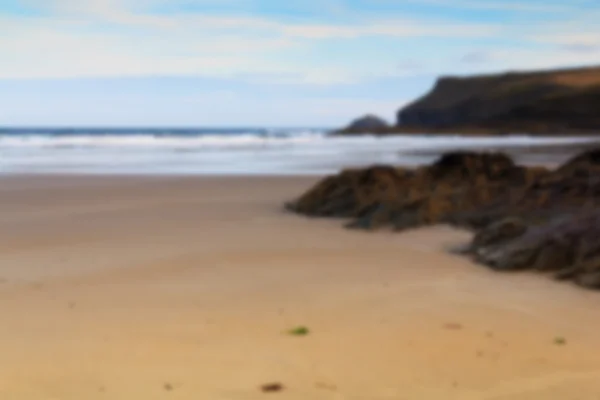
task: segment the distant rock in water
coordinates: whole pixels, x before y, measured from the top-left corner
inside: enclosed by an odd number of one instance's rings
[[[354,120],[345,128],[337,132],[339,133],[354,134],[379,133],[388,130],[390,126],[387,121],[377,116],[369,114]]]
[[[407,130],[468,132],[470,130],[482,130],[491,133],[522,132],[543,134],[581,132],[600,133],[600,67],[587,68],[464,77],[441,77],[429,93],[405,107],[398,112],[396,130]]]

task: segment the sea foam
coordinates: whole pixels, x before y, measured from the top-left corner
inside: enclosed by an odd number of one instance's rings
[[[465,137],[457,135],[404,135],[380,137],[370,135],[350,137],[330,136],[322,129],[67,129],[5,129],[0,132],[0,172],[7,174],[26,173],[166,174],[303,174],[307,175],[333,173],[342,168],[381,163],[413,166],[431,162],[440,152],[459,149],[510,149],[537,146],[559,146],[588,143],[597,139],[583,138],[535,137],[524,135],[500,137]]]

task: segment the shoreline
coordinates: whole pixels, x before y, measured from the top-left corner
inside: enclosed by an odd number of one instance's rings
[[[172,176],[263,176],[317,176],[335,173],[344,168],[354,168],[372,164],[382,164],[416,166],[431,163],[434,158],[449,150],[460,148],[467,150],[481,149],[510,150],[526,156],[525,152],[537,152],[541,148],[550,153],[565,152],[574,147],[564,142],[576,142],[591,146],[600,143],[599,138],[548,138],[518,135],[510,137],[379,136],[369,135],[355,138],[315,136],[307,139],[289,138],[242,138],[226,135],[216,141],[199,137],[159,138],[147,138],[140,141],[126,137],[112,138],[108,137],[84,138],[75,136],[47,138],[40,142],[32,138],[22,137],[0,142],[0,151],[5,155],[0,162],[0,176],[11,174],[28,175],[33,174],[48,175],[95,175],[136,176],[149,175]],[[541,155],[535,155],[536,162]]]
[[[442,136],[455,135],[475,138],[479,137],[490,138],[500,138],[525,135],[533,138],[544,137],[582,137],[600,140],[600,129],[595,130],[550,130],[552,131],[529,129],[495,128],[465,127],[439,128],[403,127],[394,126],[389,128],[373,130],[373,132],[369,133],[353,130],[348,130],[344,128],[330,131],[331,135],[337,137],[345,137],[360,136],[370,134],[381,136],[423,135],[434,136]],[[519,135],[513,132],[524,132]]]

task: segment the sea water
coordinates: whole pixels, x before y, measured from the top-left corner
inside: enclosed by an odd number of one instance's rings
[[[588,138],[533,137],[521,134],[502,137],[466,137],[458,135],[403,135],[379,137],[371,135],[351,137],[331,136],[326,129],[312,128],[285,128],[277,129],[255,128],[183,129],[145,128],[127,129],[96,129],[61,128],[13,129],[0,129],[0,174],[124,174],[273,175],[318,175],[336,172],[343,168],[379,164],[414,166],[430,163],[443,152],[450,150],[523,149],[542,146],[584,145],[597,140]],[[566,156],[562,151],[557,156]]]

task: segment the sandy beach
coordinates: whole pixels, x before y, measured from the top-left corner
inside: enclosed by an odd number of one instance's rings
[[[600,295],[538,274],[497,274],[443,251],[446,247],[467,241],[470,235],[443,226],[401,234],[387,232],[367,233],[344,230],[340,221],[312,220],[282,212],[281,204],[299,194],[319,178],[246,178],[54,176],[12,176],[0,180],[0,400],[141,400],[348,399],[583,400],[600,399]],[[289,336],[285,331],[300,325],[311,329],[306,337]],[[281,382],[283,391],[263,394],[261,384]]]

